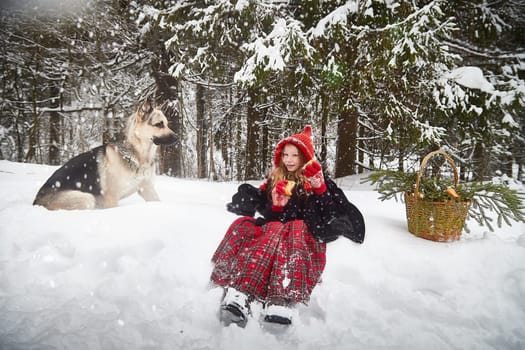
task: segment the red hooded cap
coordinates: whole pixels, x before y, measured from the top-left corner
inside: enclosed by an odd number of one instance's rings
[[[296,146],[301,150],[305,157],[307,162],[313,159],[315,155],[312,139],[312,128],[310,125],[306,125],[302,133],[296,134],[288,137],[279,142],[276,147],[274,155],[274,165],[277,167],[280,161],[282,151],[285,145],[290,143]]]

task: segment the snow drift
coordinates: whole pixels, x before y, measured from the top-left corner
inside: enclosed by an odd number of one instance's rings
[[[112,209],[88,211],[51,211],[31,205],[36,191],[56,167],[0,162],[0,349],[240,349],[288,349],[521,349],[525,348],[525,224],[518,223],[491,233],[471,223],[472,232],[455,243],[436,243],[415,237],[407,232],[404,203],[393,201],[379,202],[377,193],[354,176],[338,181],[351,201],[363,212],[368,227],[364,244],[359,245],[343,238],[329,244],[323,282],[314,289],[310,305],[298,307],[294,326],[276,333],[260,326],[260,305],[253,306],[253,315],[245,329],[221,326],[216,318],[222,291],[209,285],[210,258],[235,216],[224,209],[239,184],[176,179],[162,176],[156,182],[162,203],[145,203],[138,195],[128,198]]]

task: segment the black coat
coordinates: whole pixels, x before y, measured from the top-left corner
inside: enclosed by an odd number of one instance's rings
[[[304,220],[315,239],[321,242],[330,242],[342,235],[358,243],[362,243],[365,235],[365,225],[363,215],[354,205],[350,203],[341,189],[330,178],[324,177],[327,189],[323,194],[308,193],[300,186],[295,187],[291,197],[281,213],[272,211],[272,201],[266,190],[262,190],[248,184],[240,185],[237,193],[233,195],[232,202],[227,204],[227,210],[235,214],[254,217],[257,211],[261,216],[256,219],[256,224],[261,225],[270,221],[280,221],[284,223],[293,220]]]

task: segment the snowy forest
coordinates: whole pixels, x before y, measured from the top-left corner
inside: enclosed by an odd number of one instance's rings
[[[270,170],[273,147],[283,137],[300,131],[307,124],[312,124],[317,156],[329,174],[339,177],[361,173],[368,169],[405,169],[411,160],[419,160],[430,151],[443,147],[452,154],[464,177],[479,181],[499,173],[525,181],[525,1],[521,0],[380,0],[165,0],[2,0],[0,38],[0,160],[56,165],[99,144],[119,140],[126,119],[146,97],[153,97],[179,136],[181,142],[159,149],[158,173],[177,177],[204,178],[222,181],[260,179]]]

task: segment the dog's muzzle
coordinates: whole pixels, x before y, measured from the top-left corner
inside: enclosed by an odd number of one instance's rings
[[[156,145],[167,145],[172,144],[178,141],[178,138],[175,133],[172,133],[165,136],[159,137],[154,136],[152,139],[153,143]]]

